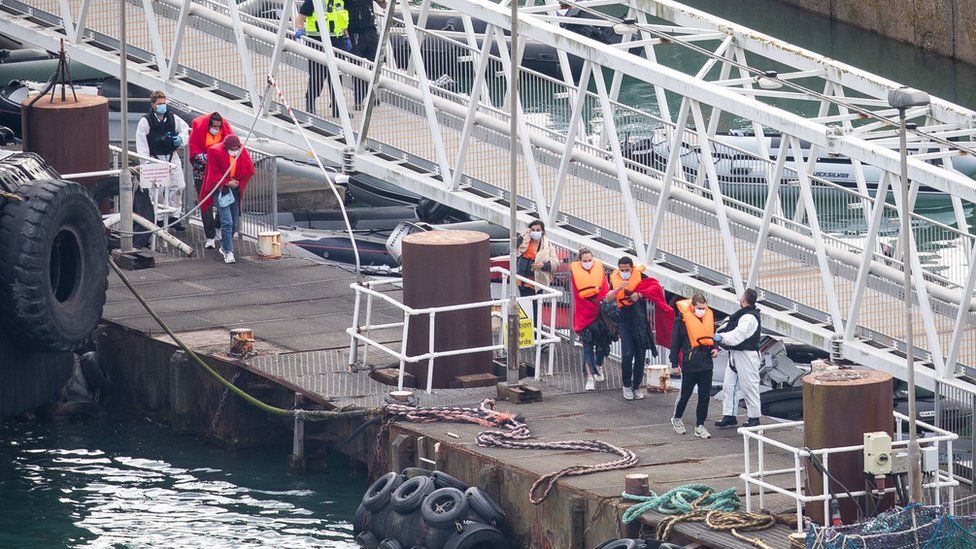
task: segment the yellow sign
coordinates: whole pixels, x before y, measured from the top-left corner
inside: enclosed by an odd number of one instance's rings
[[[533,346],[534,341],[533,324],[533,320],[529,318],[520,302],[519,307],[519,348],[529,348]]]
[[[533,320],[527,314],[520,300],[519,302],[519,348],[529,348],[533,347],[534,341]],[[503,325],[503,341],[507,343],[507,325]]]

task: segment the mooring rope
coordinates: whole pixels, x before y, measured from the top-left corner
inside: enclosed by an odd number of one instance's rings
[[[490,428],[477,434],[475,441],[482,447],[497,447],[515,449],[546,449],[595,452],[603,452],[621,456],[619,459],[595,465],[575,465],[542,476],[533,483],[529,493],[529,501],[537,506],[546,499],[557,481],[564,476],[576,476],[605,471],[624,469],[637,465],[639,459],[633,452],[599,440],[572,440],[548,442],[529,441],[531,434],[527,425],[519,421],[514,414],[497,411],[494,407],[495,400],[485,399],[478,408],[458,407],[416,407],[391,403],[386,406],[386,411],[392,418],[421,423],[431,423],[441,421],[470,423]],[[536,495],[541,487],[541,495]]]
[[[376,414],[379,410],[346,407],[335,410],[319,410],[285,409],[268,404],[256,398],[243,390],[222,376],[212,368],[196,353],[185,344],[159,316],[133,285],[126,275],[110,256],[108,260],[110,266],[146,311],[175,343],[199,366],[229,390],[250,404],[263,411],[275,415],[290,416],[304,420],[319,421],[341,418],[355,418]]]
[[[629,523],[649,511],[656,511],[663,514],[669,515],[658,524],[656,538],[666,542],[670,537],[675,526],[684,522],[704,522],[708,528],[718,531],[728,531],[733,537],[761,549],[771,549],[763,540],[744,536],[739,532],[758,531],[771,528],[778,522],[786,524],[791,523],[788,518],[769,513],[754,513],[738,511],[740,500],[735,489],[731,488],[718,492],[704,484],[690,484],[677,487],[661,495],[642,496],[625,493],[621,495],[623,499],[640,502],[627,509],[622,518],[622,523]]]

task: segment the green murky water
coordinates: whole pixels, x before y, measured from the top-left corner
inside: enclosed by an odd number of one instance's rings
[[[0,420],[0,548],[101,547],[197,547],[220,548],[228,547],[353,548],[351,520],[365,487],[365,478],[354,478],[347,462],[332,462],[328,473],[306,476],[289,475],[286,465],[287,447],[229,450],[194,437],[172,433],[168,428],[139,419],[111,415],[103,420],[66,424]]]

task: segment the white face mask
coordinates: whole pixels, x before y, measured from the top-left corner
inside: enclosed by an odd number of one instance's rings
[[[706,311],[706,309],[702,309],[694,308],[694,313],[696,317],[701,318],[705,315]]]
[[[539,241],[542,237],[544,232],[540,231],[530,231],[529,235],[531,239],[535,241]]]
[[[209,128],[209,133],[214,136],[218,135],[220,133],[220,129],[218,128]]]
[[[621,271],[620,274],[621,278],[626,281],[630,279],[632,273],[629,271],[625,272]]]
[[[584,269],[588,271],[589,270],[593,267],[593,263],[592,259],[587,261],[582,261],[581,264]]]
[[[237,150],[232,149],[227,151],[230,157],[237,157],[240,153],[240,149],[235,149]]]

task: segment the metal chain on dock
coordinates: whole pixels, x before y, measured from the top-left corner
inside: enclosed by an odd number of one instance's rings
[[[481,446],[517,449],[543,449],[600,452],[620,455],[619,459],[595,465],[580,465],[572,466],[541,476],[532,486],[529,493],[529,501],[537,506],[545,500],[557,481],[564,476],[576,476],[605,471],[625,469],[638,465],[638,458],[633,452],[599,440],[573,440],[546,442],[528,440],[531,434],[527,425],[517,420],[516,415],[495,410],[495,400],[485,399],[478,408],[458,407],[416,407],[393,403],[387,404],[385,411],[392,416],[391,420],[401,419],[412,422],[427,423],[442,421],[478,424],[490,428],[477,434],[475,441]],[[536,495],[541,488],[541,494]]]

